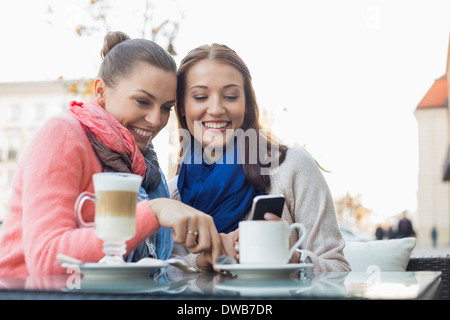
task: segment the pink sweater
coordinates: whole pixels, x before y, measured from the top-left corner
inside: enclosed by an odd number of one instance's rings
[[[69,115],[61,115],[50,120],[35,135],[23,156],[16,170],[9,210],[2,228],[0,243],[0,277],[64,273],[65,269],[55,264],[57,254],[62,253],[79,259],[85,262],[98,262],[103,256],[103,242],[96,237],[94,229],[82,229],[77,227],[74,215],[74,204],[79,194],[84,191],[93,192],[92,174],[102,171],[101,165],[95,154],[79,121]],[[127,253],[134,249],[150,235],[159,229],[159,224],[147,201],[138,203],[137,214],[136,236],[127,243]],[[83,211],[83,219],[88,222],[94,220],[94,206],[92,202],[86,202]]]

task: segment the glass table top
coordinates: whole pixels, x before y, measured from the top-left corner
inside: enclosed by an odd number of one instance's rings
[[[296,271],[288,275],[284,274],[274,275],[257,274],[252,276],[235,274],[230,272],[186,273],[172,267],[164,267],[156,270],[151,270],[148,274],[142,273],[108,274],[84,275],[77,270],[67,269],[67,274],[47,276],[32,276],[24,278],[0,278],[0,298],[7,299],[14,299],[23,296],[36,297],[50,295],[56,299],[63,298],[65,294],[75,298],[88,299],[93,296],[97,297],[102,296],[108,299],[121,298],[119,299],[133,298],[178,299],[182,298],[197,299],[312,299],[424,299],[433,297],[440,284],[440,272],[423,271],[417,272],[329,272],[319,273]]]

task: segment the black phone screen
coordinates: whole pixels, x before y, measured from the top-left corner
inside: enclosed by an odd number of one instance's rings
[[[267,212],[274,214],[281,217],[285,201],[284,196],[277,196],[269,195],[267,196],[258,196],[254,198],[250,219],[253,220],[264,220],[264,214]]]

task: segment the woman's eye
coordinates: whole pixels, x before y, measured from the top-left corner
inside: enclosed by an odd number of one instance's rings
[[[206,101],[208,97],[206,96],[193,96],[194,100],[201,102],[202,101]]]
[[[149,101],[145,99],[135,99],[135,101],[139,104],[143,106],[147,106],[149,105]]]
[[[230,101],[234,101],[238,99],[238,96],[230,95],[226,96],[225,95],[225,99],[226,99]]]
[[[172,111],[172,106],[161,106],[161,110],[166,113],[168,113]]]

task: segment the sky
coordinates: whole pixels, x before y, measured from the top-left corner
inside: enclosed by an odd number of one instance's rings
[[[361,196],[363,206],[383,216],[395,215],[405,209],[415,211],[417,204],[418,147],[417,124],[413,111],[434,81],[445,73],[450,31],[450,1],[446,0],[318,0],[314,1],[296,0],[226,0],[154,0],[153,23],[158,25],[168,18],[179,22],[179,29],[174,42],[177,63],[194,47],[215,42],[228,45],[242,57],[250,69],[259,106],[273,115],[273,131],[284,143],[303,145],[326,170],[324,174],[334,198],[339,198],[347,193]],[[104,34],[101,24],[92,23],[88,0],[23,0],[0,2],[0,82],[54,80],[61,76],[65,79],[88,78],[95,77],[101,61],[99,54]],[[141,37],[143,0],[120,1],[114,0],[108,15],[108,22],[112,30],[121,30],[133,37]],[[74,32],[76,25],[90,22],[101,31],[80,37]]]

